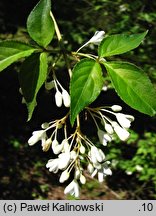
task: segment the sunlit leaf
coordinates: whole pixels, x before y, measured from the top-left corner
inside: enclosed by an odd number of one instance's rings
[[[27,26],[28,32],[32,39],[41,46],[46,47],[51,41],[54,35],[54,24],[50,15],[51,7],[51,0],[40,0],[33,10],[31,12],[27,20]]]
[[[116,55],[124,53],[134,49],[139,46],[142,41],[146,35],[147,33],[147,31],[139,34],[122,34],[112,35],[107,37],[103,39],[99,46],[98,53],[100,57],[104,57]]]
[[[0,71],[2,71],[3,70],[14,62],[20,59],[21,58],[26,57],[30,55],[37,49],[32,46],[21,42],[15,41],[11,41],[11,40],[9,41],[4,41],[0,42]]]
[[[113,84],[116,91],[123,101],[125,101],[128,105],[137,110],[141,112],[149,115],[152,116],[156,114],[156,91],[153,86],[147,75],[139,68],[132,64],[123,62],[104,62],[104,64],[111,78],[111,80]]]
[[[96,99],[100,93],[103,86],[103,81],[102,72],[100,64],[95,61],[95,60],[88,59],[84,59],[77,63],[73,70],[72,75],[72,77],[70,85],[71,105],[71,111],[70,109],[71,115],[71,122],[72,126],[74,122],[76,118],[76,117],[79,113],[82,110]]]

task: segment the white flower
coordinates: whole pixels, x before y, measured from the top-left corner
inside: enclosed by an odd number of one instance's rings
[[[46,165],[46,168],[49,168],[49,171],[55,173],[57,173],[59,169],[59,158],[55,159],[50,159]]]
[[[61,151],[68,152],[70,151],[70,147],[69,143],[67,139],[64,139],[61,143],[63,146],[63,150]]]
[[[90,163],[89,163],[87,167],[87,170],[90,172],[88,173],[93,173],[94,169],[93,165]]]
[[[94,177],[97,173],[98,175],[98,180],[99,182],[103,182],[105,176],[110,175],[112,175],[112,171],[111,170],[108,166],[109,162],[104,162],[106,163],[103,163],[100,169],[98,169],[96,168],[93,172],[91,176]]]
[[[80,176],[80,180],[81,184],[85,184],[86,183],[86,179],[84,175],[81,174]]]
[[[61,93],[58,89],[55,94],[55,101],[57,106],[60,107],[62,106],[62,98],[63,100],[62,95]]]
[[[42,142],[42,150],[44,151],[48,151],[52,143],[52,141],[50,137],[49,139],[48,139],[44,142]]]
[[[106,141],[104,134],[105,136],[105,132],[103,130],[99,129],[98,130],[98,136],[100,143],[104,145],[105,147],[107,144],[107,139]]]
[[[62,153],[58,156],[59,158],[59,169],[62,169],[60,170],[65,169],[66,169],[70,162],[70,153]]]
[[[134,120],[134,117],[129,115],[126,115],[121,113],[117,113],[116,116],[117,120],[120,124],[122,127],[126,128],[130,128],[131,124],[132,123],[130,122]]]
[[[74,180],[65,188],[64,193],[65,194],[70,194],[76,197],[77,198],[78,198],[80,193],[79,192],[79,186],[76,180]]]
[[[76,178],[74,179],[79,179],[80,177],[81,172],[79,168],[76,167],[74,177]]]
[[[107,123],[105,123],[105,129],[107,133],[112,134],[113,134],[114,131],[111,125]]]
[[[60,177],[59,182],[62,183],[66,181],[67,179],[68,181],[68,179],[70,175],[71,174],[67,171],[69,170],[64,170],[66,171],[63,171]]]
[[[49,167],[49,171],[52,172],[57,173],[59,169],[61,170],[66,169],[70,162],[70,154],[68,153],[62,153],[57,157],[59,158],[49,160],[46,166],[48,169]]]
[[[114,130],[118,136],[122,141],[125,141],[129,138],[130,134],[126,129],[119,126],[117,122],[112,122],[112,126],[114,127]]]
[[[121,111],[122,109],[122,107],[118,105],[115,105],[111,106],[111,109],[115,112]]]
[[[80,148],[80,153],[83,154],[84,154],[86,149],[85,148],[81,143]]]
[[[50,90],[55,87],[55,83],[53,79],[52,81],[48,82],[45,82],[45,88],[46,90]]]
[[[104,31],[96,31],[94,35],[88,42],[91,43],[98,45],[99,45],[102,40],[103,40],[105,33]]]
[[[28,141],[28,144],[31,146],[35,144],[39,141],[42,140],[43,142],[46,138],[46,134],[45,130],[37,130],[39,131],[35,131],[31,134],[33,134]]]
[[[56,139],[52,141],[52,149],[54,153],[55,154],[59,154],[63,149],[63,145],[65,144],[59,144],[57,140]]]
[[[91,43],[97,45],[99,45],[102,40],[103,40],[105,33],[104,31],[96,31],[92,38],[77,50],[77,53],[79,51],[84,47]]]
[[[77,154],[76,151],[72,150],[70,153],[70,157],[73,161],[74,160],[77,158]]]
[[[101,149],[96,148],[98,147],[92,146],[91,148],[90,155],[90,159],[93,163],[94,164],[100,163],[104,161],[105,157],[105,156]]]
[[[62,90],[62,94],[63,102],[65,107],[70,107],[70,96],[68,92],[64,89]]]

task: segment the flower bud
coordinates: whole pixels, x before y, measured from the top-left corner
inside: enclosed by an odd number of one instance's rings
[[[81,169],[76,168],[75,173],[74,177],[75,175],[75,179],[79,179],[80,177],[80,173],[81,175],[80,170]]]
[[[93,173],[94,169],[93,165],[90,163],[89,163],[87,167],[87,169],[89,173]]]
[[[64,152],[69,152],[70,151],[70,147],[69,143],[67,139],[64,139],[61,144],[63,145],[63,148]]]
[[[61,92],[57,90],[55,94],[55,101],[57,106],[60,107],[62,106],[62,96]]]
[[[122,127],[126,128],[130,128],[131,124],[131,121],[127,119],[125,115],[121,113],[117,113],[116,116],[117,120],[120,124]]]
[[[72,160],[75,160],[77,156],[77,154],[73,149],[70,153],[70,156]]]
[[[111,106],[111,109],[115,112],[121,111],[122,109],[122,107],[118,105],[115,105]]]
[[[99,45],[102,40],[103,40],[105,33],[104,31],[96,31],[94,35],[89,41],[89,43],[93,43],[94,44]]]
[[[122,128],[115,122],[114,122],[111,124],[115,126],[113,126],[114,128],[114,130],[120,139],[120,140],[125,141],[129,138],[130,134],[126,129]]]
[[[105,125],[105,129],[107,133],[112,134],[113,134],[114,131],[111,125],[107,123]]]
[[[107,141],[104,137],[105,132],[103,130],[99,129],[98,130],[98,136],[100,143],[104,145],[105,147],[107,145]]]
[[[63,147],[64,146],[60,144],[56,146],[53,146],[53,150],[54,154],[58,154],[62,151]]]
[[[41,125],[42,129],[47,129],[49,127],[49,123],[47,122],[46,122]]]
[[[66,171],[63,171],[60,177],[59,182],[62,183],[66,181],[67,179],[68,181],[68,179],[70,175],[71,174],[67,171],[69,170],[64,170]]]
[[[80,176],[80,180],[81,184],[85,184],[86,183],[86,179],[84,175],[81,174]]]
[[[52,141],[50,137],[49,139],[47,139],[44,143],[43,145],[42,143],[42,149],[44,152],[48,151],[52,143]]]
[[[64,89],[63,88],[62,94],[63,102],[65,107],[70,107],[70,96],[66,90]]]
[[[80,153],[83,154],[85,153],[85,148],[81,143],[80,149]]]

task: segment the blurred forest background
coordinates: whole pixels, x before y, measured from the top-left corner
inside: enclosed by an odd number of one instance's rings
[[[40,128],[40,124],[51,119],[54,116],[58,116],[61,112],[57,111],[51,94],[49,94],[42,88],[39,94],[38,101],[38,106],[31,121],[26,123],[27,113],[25,105],[21,104],[21,96],[19,93],[18,73],[21,62],[10,66],[0,74],[0,199],[72,199],[63,195],[64,185],[58,184],[58,176],[47,171],[45,167],[47,160],[51,158],[51,153],[42,153],[40,145],[36,145],[30,148],[26,142],[31,135],[32,131]],[[156,87],[156,1],[148,0],[137,0],[133,1],[129,0],[69,0],[67,1],[55,0],[52,4],[53,11],[59,25],[68,50],[76,50],[93,35],[96,30],[103,30],[108,34],[113,34],[126,32],[131,33],[137,33],[149,30],[148,34],[140,47],[133,51],[127,53],[116,58],[134,63],[142,68],[149,76]],[[108,159],[112,161],[112,165],[113,175],[107,178],[103,184],[99,184],[97,180],[89,179],[88,183],[82,187],[81,199],[156,199],[156,117],[149,117],[134,110],[129,107],[120,100],[114,91],[110,88],[106,93],[103,93],[98,100],[103,103],[114,104],[121,104],[124,108],[124,112],[134,115],[136,119],[132,126],[131,137],[126,143],[122,143],[118,140],[108,145],[106,150]],[[38,1],[36,0],[0,0],[0,40],[8,39],[29,40],[26,30],[26,19],[32,9]],[[90,126],[88,132],[92,136],[96,135],[94,134]],[[64,63],[60,64],[64,71]]]

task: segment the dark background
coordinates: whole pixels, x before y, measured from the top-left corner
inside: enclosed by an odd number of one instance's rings
[[[42,122],[50,120],[52,117],[61,115],[61,111],[57,111],[51,94],[49,94],[42,88],[39,94],[38,101],[38,106],[30,122],[26,122],[27,116],[27,111],[25,105],[21,104],[21,97],[19,90],[18,76],[17,72],[21,63],[19,62],[8,67],[5,71],[0,74],[0,199],[64,199],[63,191],[63,187],[59,185],[57,176],[53,175],[46,171],[45,164],[51,156],[50,153],[42,153],[40,145],[37,145],[31,148],[27,145],[27,141],[33,130],[39,129]],[[64,38],[67,42],[66,46],[68,50],[76,50],[86,41],[91,37],[96,30],[105,30],[106,34],[110,34],[126,32],[136,33],[144,31],[148,29],[149,32],[144,42],[139,48],[124,55],[122,59],[132,62],[144,69],[151,79],[154,85],[156,85],[156,45],[155,41],[156,31],[156,1],[143,1],[139,0],[133,1],[124,1],[120,0],[114,1],[103,0],[95,1],[81,0],[75,1],[69,0],[67,1],[52,1],[53,12],[57,20]],[[81,199],[134,199],[149,199],[155,195],[154,187],[149,189],[150,179],[146,180],[147,185],[143,188],[145,192],[135,196],[140,183],[136,175],[128,176],[123,173],[122,170],[118,170],[103,186],[99,186],[99,184],[91,180],[91,184],[86,186],[83,190]],[[32,9],[38,1],[34,0],[6,0],[0,2],[0,40],[15,38],[24,39],[29,37],[25,30],[27,17]],[[149,132],[156,133],[155,117],[151,118],[132,109],[122,102],[120,100],[114,91],[110,90],[108,93],[101,95],[96,103],[100,103],[107,100],[108,103],[120,103],[124,106],[124,111],[137,116],[135,123],[133,125],[132,129],[142,138],[145,132]],[[131,155],[137,149],[130,148]],[[91,128],[87,133],[93,135]],[[132,183],[128,182],[131,177]],[[131,189],[128,188],[131,183]],[[150,190],[149,194],[146,192]]]

